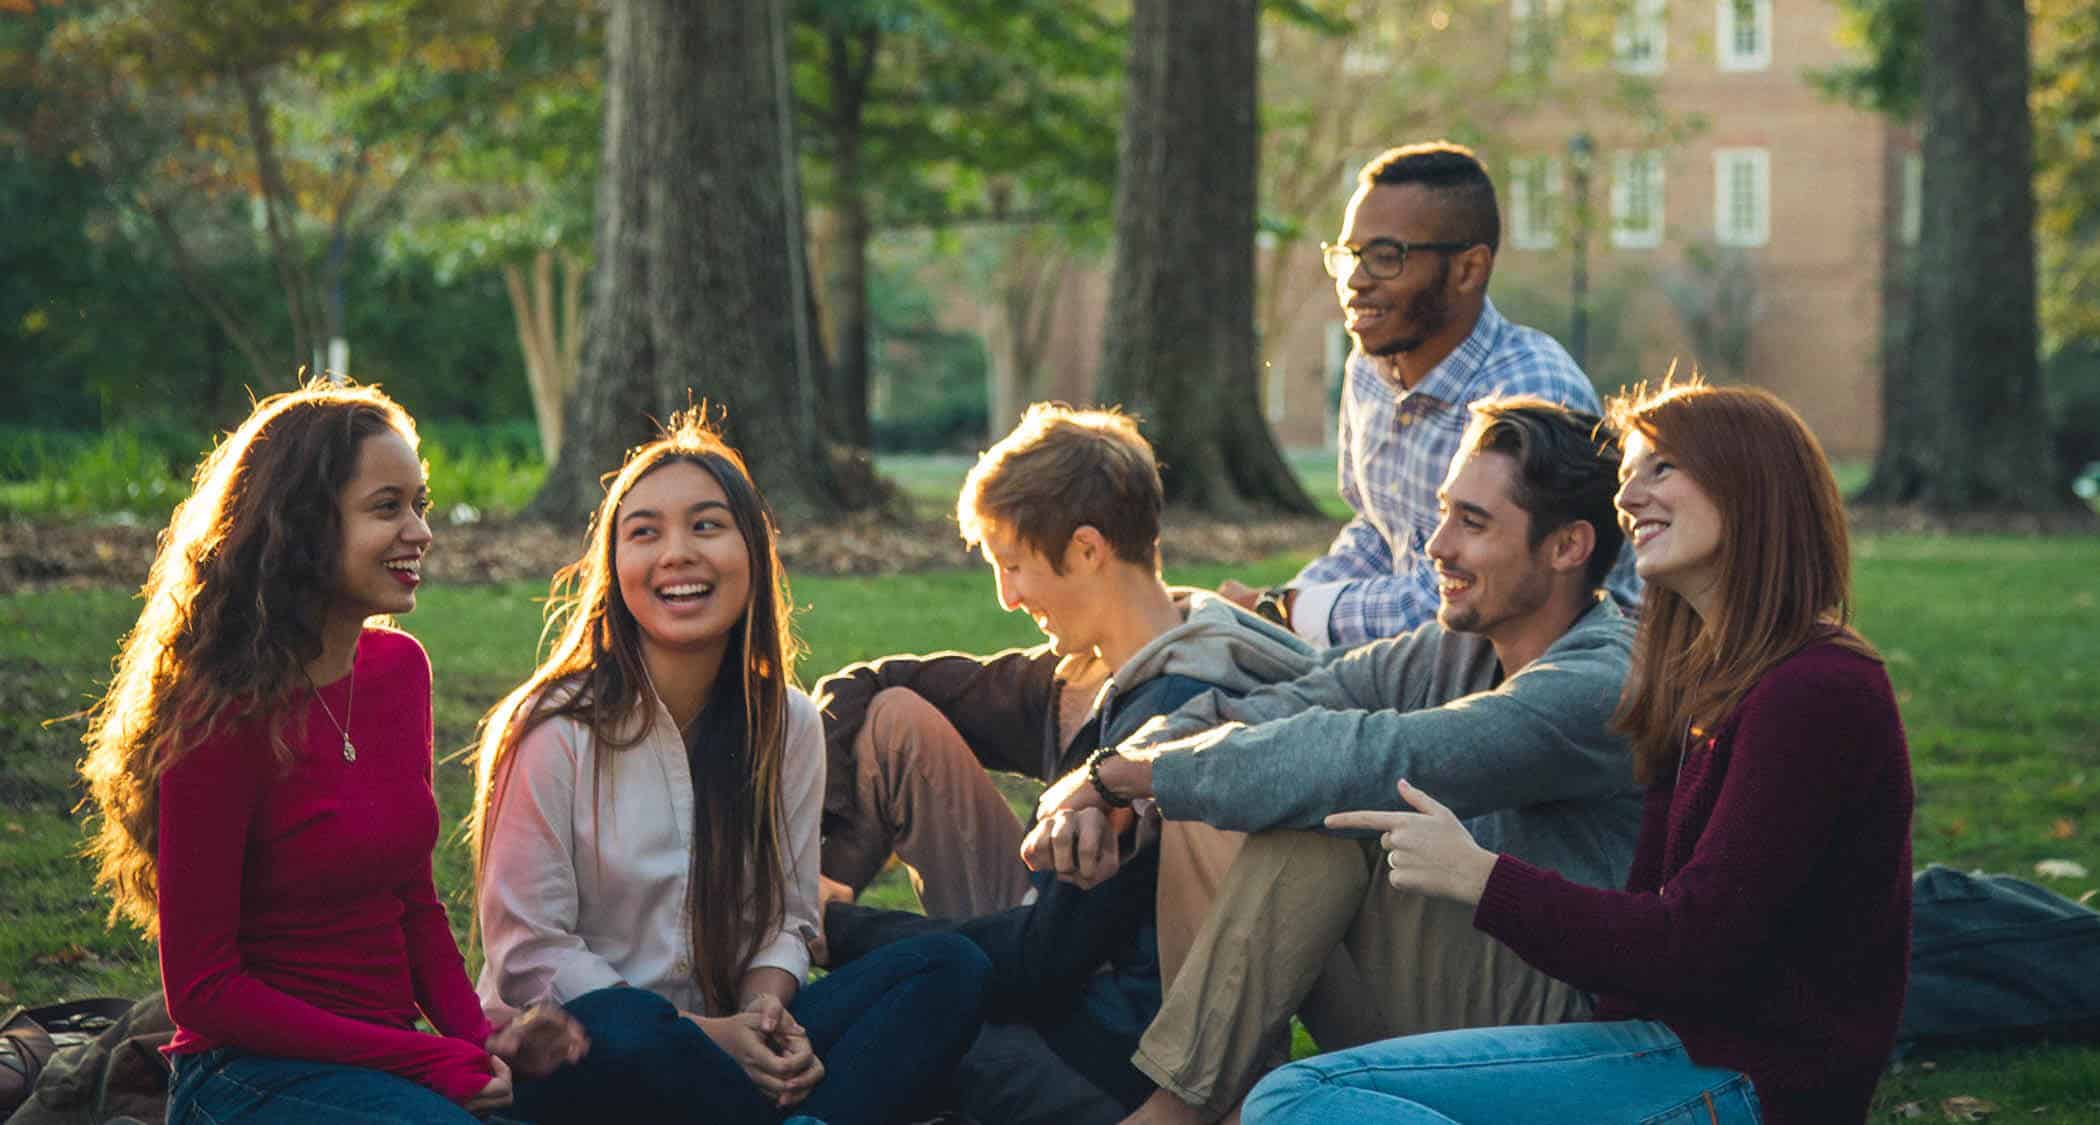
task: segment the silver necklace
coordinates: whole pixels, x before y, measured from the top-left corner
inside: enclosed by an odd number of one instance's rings
[[[347,729],[348,724],[354,712],[355,668],[353,664],[346,704],[346,712],[343,720],[339,723],[308,673],[307,678],[315,700],[322,706],[324,713],[336,728],[341,737],[341,753],[346,762],[355,762],[357,757],[355,748]]]

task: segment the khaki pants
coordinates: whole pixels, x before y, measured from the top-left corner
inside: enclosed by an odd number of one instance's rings
[[[857,812],[849,823],[834,826],[822,845],[822,868],[825,875],[849,886],[857,894],[880,873],[893,851],[909,866],[915,887],[929,916],[952,918],[975,917],[1019,904],[1032,885],[1018,852],[1024,831],[1001,794],[956,728],[924,698],[906,688],[890,688],[874,695],[853,745]]]
[[[1172,972],[1162,1008],[1132,1061],[1148,1077],[1211,1120],[1224,1116],[1264,1073],[1287,1056],[1289,1018],[1298,1013],[1324,1051],[1415,1033],[1466,1027],[1559,1022],[1582,1016],[1588,1005],[1580,993],[1526,965],[1513,951],[1472,928],[1472,908],[1390,889],[1376,841],[1339,838],[1311,832],[1273,831],[1246,837],[1222,882],[1211,876],[1232,835],[1199,826],[1178,825],[1180,842],[1162,850],[1159,930],[1163,970]],[[1198,928],[1188,915],[1207,880],[1216,888],[1214,906]],[[1190,946],[1169,952],[1170,936],[1194,930]]]

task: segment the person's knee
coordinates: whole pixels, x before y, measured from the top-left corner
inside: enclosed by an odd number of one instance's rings
[[[958,1015],[970,1015],[980,1010],[984,992],[991,970],[989,958],[976,943],[957,933],[925,934],[911,939],[905,944],[913,956],[918,959],[920,974],[939,980],[947,991],[953,994]]]
[[[1324,1077],[1313,1067],[1293,1064],[1273,1071],[1256,1084],[1243,1103],[1240,1120],[1247,1125],[1264,1122],[1274,1125],[1288,1125],[1293,1122],[1318,1120],[1318,1116],[1310,1111],[1313,1101],[1327,1086]]]
[[[669,1049],[670,1037],[667,1033],[681,1017],[673,1004],[648,988],[614,987],[593,991],[565,1005],[568,1011],[582,1026],[590,1041],[590,1055],[602,1064],[621,1062]]]
[[[912,762],[920,755],[962,745],[960,737],[939,737],[952,730],[952,724],[942,712],[922,696],[908,688],[895,687],[880,690],[870,699],[863,721],[859,748],[870,767],[888,770]]]

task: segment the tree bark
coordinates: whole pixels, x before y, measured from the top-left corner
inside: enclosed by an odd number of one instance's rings
[[[1115,258],[1098,396],[1138,413],[1160,460],[1169,501],[1223,516],[1242,517],[1257,508],[1310,514],[1316,510],[1277,449],[1260,413],[1254,316],[1257,151],[1257,0],[1137,0],[1133,9],[1127,92],[1115,203]]]
[[[870,415],[869,243],[872,235],[864,161],[863,129],[867,94],[876,64],[881,33],[872,26],[852,32],[833,31],[827,35],[826,71],[831,91],[830,126],[835,144],[835,162],[838,256],[830,287],[836,339],[830,407],[832,435],[847,444],[865,448],[873,445]]]
[[[744,454],[761,489],[783,517],[815,516],[873,502],[862,487],[843,487],[818,419],[816,352],[807,320],[799,194],[785,104],[781,15],[769,0],[620,0],[611,7],[603,159],[598,193],[597,252],[582,368],[568,399],[562,452],[530,511],[544,518],[570,522],[589,512],[601,495],[599,478],[672,411],[703,400],[726,415],[726,435]]]
[[[2029,113],[2029,20],[2025,5],[1991,0],[1951,0],[1924,5],[1922,233],[1918,245],[1905,370],[1884,382],[1885,434],[1873,477],[1861,498],[1870,502],[1918,505],[1939,512],[2005,509],[2040,511],[2069,507],[2070,495],[2058,467],[2044,454],[2049,423],[2038,360],[2032,129]]]

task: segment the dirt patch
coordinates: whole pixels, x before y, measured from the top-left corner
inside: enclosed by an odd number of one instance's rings
[[[0,521],[0,593],[45,589],[136,588],[142,584],[153,559],[159,527],[114,524],[54,523]],[[785,564],[793,574],[872,575],[975,566],[977,560],[963,548],[952,523],[860,514],[816,527],[786,529],[780,543]],[[558,567],[572,561],[583,547],[581,534],[529,522],[489,522],[438,528],[438,542],[426,563],[426,575],[435,582],[461,584],[545,581]],[[1238,523],[1173,515],[1162,543],[1167,558],[1174,563],[1250,563],[1284,552],[1314,553],[1324,548],[1336,529],[1328,520],[1302,519]]]

